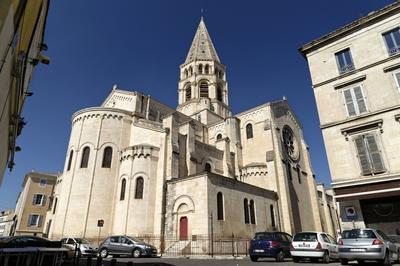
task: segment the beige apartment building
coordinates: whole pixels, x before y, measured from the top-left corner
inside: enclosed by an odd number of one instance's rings
[[[15,152],[21,150],[21,147],[16,146],[16,139],[21,133],[26,122],[21,114],[26,97],[32,94],[29,90],[29,84],[32,78],[35,67],[40,63],[48,64],[49,60],[43,55],[43,51],[47,50],[47,46],[44,42],[44,34],[47,14],[48,12],[49,0],[36,0],[32,1],[20,0],[1,0],[0,3],[0,186],[2,181],[3,175],[7,166],[12,169],[14,165]]]
[[[342,229],[370,227],[381,229],[389,234],[400,233],[400,68],[400,2],[396,1],[392,4],[387,6],[306,44],[299,49],[307,60],[311,74],[312,86],[316,101],[332,179],[332,184],[338,204]]]
[[[22,190],[19,195],[15,211],[14,226],[15,227],[13,235],[30,235],[47,236],[49,227],[50,225],[45,223],[46,219],[46,215],[53,205],[53,198],[54,188],[59,174],[42,173],[36,172],[28,172],[25,176],[22,186]]]
[[[336,201],[335,201],[333,189],[325,189],[324,185],[320,183],[321,184],[317,184],[317,188],[319,207],[319,211],[321,219],[322,230],[333,236],[337,237],[340,230],[339,217],[338,217]]]
[[[10,236],[13,231],[14,221],[14,217],[15,217],[14,213],[15,213],[13,209],[7,209],[9,210],[1,211],[0,214],[0,237],[3,237]]]
[[[304,230],[321,230],[321,226],[316,187],[307,145],[304,138],[301,124],[286,99],[266,103],[233,115],[229,103],[226,68],[220,61],[203,20],[201,20],[186,58],[180,67],[178,89],[178,105],[176,109],[168,106],[140,92],[123,90],[114,85],[109,95],[100,106],[83,109],[73,114],[69,143],[66,151],[64,170],[58,181],[54,194],[57,207],[46,219],[52,222],[49,237],[54,238],[70,236],[97,239],[99,232],[97,220],[105,221],[100,233],[101,238],[114,234],[124,234],[136,236],[156,236],[186,243],[182,247],[195,242],[198,236],[209,236],[213,233],[219,237],[235,237],[251,238],[256,231],[281,230],[292,234]],[[209,249],[205,246],[203,252]]]

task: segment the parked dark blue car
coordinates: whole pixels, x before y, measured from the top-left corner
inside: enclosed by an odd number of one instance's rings
[[[282,232],[257,232],[254,237],[250,242],[250,246],[249,251],[251,261],[256,261],[260,258],[275,258],[277,262],[283,262],[285,257],[290,257],[290,245],[292,241],[292,236],[286,233]]]

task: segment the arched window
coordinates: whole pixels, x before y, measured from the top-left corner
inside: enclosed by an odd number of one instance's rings
[[[120,201],[123,201],[125,198],[126,182],[126,180],[124,177],[121,182],[120,198]]]
[[[254,201],[252,200],[250,200],[250,218],[251,224],[255,224],[256,223],[255,216],[255,208]]]
[[[253,138],[253,130],[252,123],[251,125],[250,123],[246,125],[246,133],[247,139]]]
[[[109,147],[109,146],[104,149],[102,164],[102,167],[105,168],[109,168],[111,167],[112,157],[112,147]]]
[[[223,102],[223,92],[221,86],[218,86],[217,89],[217,100]]]
[[[205,81],[204,81],[200,83],[200,97],[204,97],[208,98],[209,97],[208,90],[208,83]]]
[[[85,147],[83,150],[82,154],[81,163],[80,167],[83,168],[87,168],[89,159],[90,152],[90,148],[89,147]]]
[[[211,172],[211,164],[207,163],[205,165],[205,171],[207,172]]]
[[[218,140],[222,139],[222,134],[218,134],[216,138],[218,139],[216,140]]]
[[[203,66],[201,63],[198,67],[198,72],[199,74],[203,74]]]
[[[58,198],[55,198],[54,204],[53,207],[53,212],[51,213],[55,214],[57,206]]]
[[[209,66],[207,63],[205,66],[205,74],[209,74]]]
[[[185,95],[186,101],[188,101],[192,98],[191,93],[191,86],[187,86],[185,90]]]
[[[218,73],[219,71],[217,67],[214,67],[214,74],[218,76]]]
[[[271,223],[272,227],[275,227],[276,226],[275,222],[275,218],[274,209],[273,205],[271,203],[270,207]]]
[[[223,197],[222,193],[220,192],[218,192],[217,195],[217,219],[220,220],[224,220]]]
[[[191,76],[193,73],[193,69],[190,65],[189,70],[189,75]]]
[[[186,68],[184,71],[184,78],[187,78],[188,76],[188,71]]]
[[[219,70],[218,75],[221,80],[223,78],[223,74],[222,70]]]
[[[249,213],[248,206],[248,202],[247,198],[245,198],[243,204],[244,202],[244,214],[245,224],[249,224]]]
[[[142,199],[143,197],[144,181],[145,180],[141,177],[138,177],[136,180],[135,197],[135,199]]]
[[[67,171],[69,171],[71,168],[73,156],[73,150],[71,150],[69,156],[67,167]]]

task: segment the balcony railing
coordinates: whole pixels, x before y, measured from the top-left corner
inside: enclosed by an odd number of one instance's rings
[[[394,47],[389,49],[389,55],[391,56],[396,54],[400,52],[400,46],[396,46]]]
[[[353,64],[349,65],[347,65],[343,67],[342,66],[339,70],[340,74],[341,74],[354,70],[355,68]]]

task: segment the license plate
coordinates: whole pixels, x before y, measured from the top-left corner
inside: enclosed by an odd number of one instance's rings
[[[310,244],[300,244],[297,246],[302,247],[310,247]]]
[[[350,251],[361,252],[365,251],[365,249],[355,248],[351,249],[350,250]]]
[[[254,252],[264,252],[264,250],[260,249],[255,249]]]

